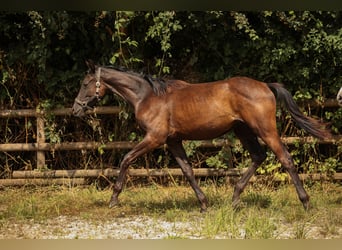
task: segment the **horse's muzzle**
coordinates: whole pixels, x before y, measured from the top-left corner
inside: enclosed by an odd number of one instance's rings
[[[83,107],[84,106],[82,106],[79,104],[75,102],[72,108],[72,112],[74,116],[78,117],[82,117],[85,116],[85,111]]]
[[[88,98],[86,101],[82,101],[77,98],[75,100],[72,110],[74,116],[76,116],[80,117],[85,116],[87,110],[93,110],[93,108],[100,99],[100,98],[95,96],[95,97]]]

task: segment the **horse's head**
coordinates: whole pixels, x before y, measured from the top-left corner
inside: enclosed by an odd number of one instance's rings
[[[342,106],[342,87],[341,87],[338,93],[336,98],[338,102],[339,105]]]
[[[74,115],[79,117],[84,116],[86,111],[93,108],[98,101],[105,95],[106,88],[101,80],[101,68],[96,66],[92,61],[85,61],[89,69],[88,73],[83,80],[81,84],[81,87],[73,105],[72,111]]]

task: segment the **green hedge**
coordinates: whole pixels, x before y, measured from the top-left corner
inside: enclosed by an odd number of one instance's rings
[[[160,77],[185,79],[191,82],[210,81],[238,75],[248,76],[267,82],[283,82],[297,100],[335,98],[337,91],[341,87],[342,43],[341,12],[306,11],[260,11],[246,12],[224,11],[111,11],[89,12],[49,11],[30,11],[28,12],[0,12],[0,108],[5,109],[66,107],[70,107],[78,91],[80,82],[86,71],[85,60],[90,58],[102,65],[114,64],[124,66],[139,72],[145,72]],[[33,121],[26,121],[26,132],[15,122],[1,120],[1,143],[8,141],[14,142],[34,140],[35,135]],[[111,139],[117,140],[135,136],[134,116],[127,110],[111,127],[107,127],[108,121],[104,117],[103,129]],[[71,135],[75,127],[68,123],[72,118],[57,120],[50,116],[46,122],[50,125],[47,138],[52,142],[74,139]],[[330,122],[334,133],[340,133],[342,125],[342,109],[320,109],[314,110],[307,108],[304,112]],[[336,159],[340,154],[340,148],[329,149],[325,151],[324,159]],[[102,105],[124,105],[120,99],[110,96],[103,101]],[[81,128],[91,139],[97,139],[98,134],[82,123]],[[119,156],[110,155],[107,160],[119,161]],[[288,135],[301,135],[297,130],[289,130]],[[284,129],[289,122],[283,120],[280,129]],[[305,162],[305,156],[298,157]],[[322,160],[315,156],[314,161]],[[312,151],[317,151],[318,145]]]

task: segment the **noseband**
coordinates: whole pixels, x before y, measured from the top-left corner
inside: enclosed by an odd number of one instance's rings
[[[95,95],[88,100],[86,101],[82,101],[77,98],[75,100],[76,103],[82,106],[82,108],[87,110],[88,109],[93,109],[93,104],[100,101],[101,100],[100,93],[99,95],[101,85],[100,81],[101,71],[101,67],[99,67],[96,76],[96,81],[95,85],[96,87],[95,91]]]

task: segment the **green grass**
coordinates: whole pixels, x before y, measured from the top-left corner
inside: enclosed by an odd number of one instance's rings
[[[284,185],[276,188],[266,187],[259,185],[249,185],[241,197],[244,206],[238,211],[234,211],[231,206],[231,199],[233,190],[231,186],[204,185],[203,189],[211,203],[207,212],[202,215],[199,211],[199,204],[190,186],[161,187],[156,185],[145,187],[131,187],[124,190],[120,197],[120,205],[113,209],[108,209],[108,203],[112,190],[98,190],[93,186],[85,188],[47,187],[27,188],[8,188],[0,190],[0,228],[12,223],[19,223],[31,220],[42,223],[47,219],[62,215],[67,216],[74,216],[100,223],[113,218],[141,215],[148,216],[156,220],[160,219],[170,222],[186,222],[192,225],[191,233],[203,238],[235,238],[258,239],[283,238],[303,239],[310,238],[341,238],[339,234],[342,227],[342,184],[317,183],[306,189],[311,196],[312,210],[305,212],[292,185]],[[184,238],[180,232],[178,236],[171,236],[168,238]]]

